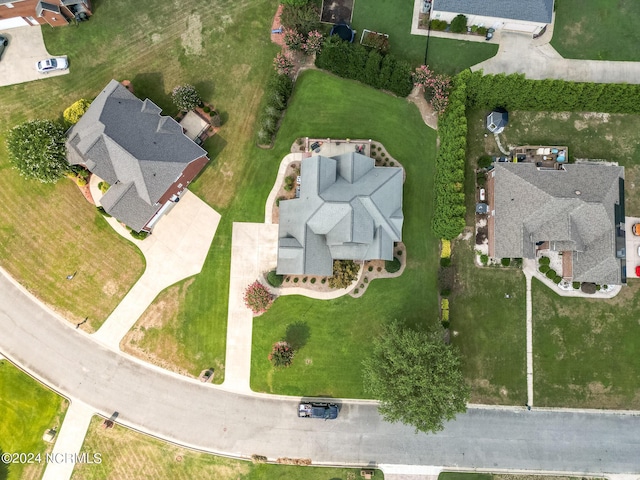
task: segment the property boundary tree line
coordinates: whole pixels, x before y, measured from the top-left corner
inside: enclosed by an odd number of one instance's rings
[[[483,75],[481,71],[473,72],[466,70],[454,77],[448,108],[440,118],[438,128],[440,140],[440,147],[436,159],[435,192],[435,205],[432,227],[435,234],[441,238],[454,239],[464,230],[466,209],[464,190],[464,178],[467,130],[466,109],[490,109],[501,107],[511,110],[538,111],[587,111],[635,114],[640,113],[640,85],[573,82],[558,80],[531,80],[520,74]]]
[[[293,90],[293,80],[287,75],[274,72],[269,79],[265,91],[263,105],[259,117],[259,128],[257,136],[257,141],[260,146],[271,146],[275,135],[279,127],[281,119]]]
[[[387,90],[399,96],[404,97],[408,96],[413,88],[412,77],[413,70],[410,64],[397,58],[391,54],[382,55],[377,49],[369,49],[359,44],[354,44],[343,41],[334,35],[325,42],[322,51],[316,56],[316,66],[344,78],[356,80],[378,89]]]

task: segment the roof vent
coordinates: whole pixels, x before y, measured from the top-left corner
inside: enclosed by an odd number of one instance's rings
[[[577,195],[581,195],[581,192],[578,190],[576,190],[575,193]]]

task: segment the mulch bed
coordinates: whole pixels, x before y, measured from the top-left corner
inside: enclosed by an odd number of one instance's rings
[[[321,21],[325,23],[331,23],[333,24],[343,22],[351,23],[354,0],[323,0]]]

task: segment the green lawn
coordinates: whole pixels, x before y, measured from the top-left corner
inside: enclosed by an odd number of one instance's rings
[[[436,287],[437,242],[428,226],[432,209],[432,176],[435,148],[435,132],[424,125],[416,108],[402,99],[395,98],[359,84],[315,71],[308,71],[299,78],[294,95],[278,137],[271,161],[276,166],[296,136],[371,138],[384,144],[390,154],[406,167],[407,177],[404,187],[404,215],[403,240],[407,247],[408,267],[400,278],[373,281],[361,299],[345,297],[331,301],[312,300],[301,297],[280,297],[268,312],[254,320],[251,385],[254,390],[286,394],[364,397],[360,363],[374,335],[383,322],[398,319],[422,328],[434,322],[437,310]],[[267,358],[272,344],[284,337],[288,325],[301,321],[308,329],[309,337],[305,346],[299,350],[292,366],[283,370],[273,370]],[[321,110],[313,109],[318,105],[324,106]]]
[[[535,279],[533,285],[534,355],[534,396],[536,405],[587,408],[611,408],[640,409],[640,388],[637,381],[637,376],[640,369],[640,339],[637,313],[640,306],[640,284],[635,280],[612,300],[581,299],[560,297]]]
[[[50,390],[46,388],[6,360],[0,360],[0,429],[0,451],[8,453],[22,452],[41,453],[42,462],[29,464],[13,463],[8,467],[8,477],[3,476],[2,463],[0,463],[0,478],[14,480],[29,478],[40,478],[46,465],[43,455],[51,451],[51,445],[44,442],[42,438],[45,431],[54,427],[59,431],[67,406],[67,401]]]
[[[72,475],[72,480],[101,480],[107,478],[135,480],[158,479],[188,480],[195,479],[237,480],[353,480],[359,477],[359,469],[259,464],[196,452],[161,441],[118,425],[111,429],[106,430],[101,427],[102,419],[95,416],[91,423],[81,451],[90,454],[101,453],[102,464],[77,464]],[[383,480],[384,476],[380,470],[375,470],[375,479]]]
[[[640,31],[638,27],[638,19],[640,15],[640,3],[634,0],[564,0],[556,2],[556,19],[553,38],[550,44],[565,58],[600,60],[639,61],[640,55],[637,46],[640,41]]]
[[[505,474],[477,473],[457,472],[443,472],[438,476],[438,480],[578,480],[579,477],[558,476],[546,475],[527,475]],[[597,480],[594,477],[593,480]]]
[[[452,264],[447,275],[455,279],[446,281],[454,284],[450,300],[450,327],[452,334],[452,344],[460,348],[463,359],[463,372],[472,388],[471,403],[520,405],[526,403],[527,397],[526,370],[526,301],[525,280],[521,270],[514,268],[476,267],[472,247],[472,240],[456,241],[453,247]]]
[[[411,24],[414,4],[413,0],[363,0],[355,1],[352,24],[357,31],[358,42],[363,29],[389,34],[390,52],[408,61],[413,65],[417,66],[423,64],[427,45],[427,36],[411,35]],[[481,62],[497,54],[497,45],[436,38],[431,37],[429,41],[428,54],[428,64],[439,73],[454,74],[477,63]]]

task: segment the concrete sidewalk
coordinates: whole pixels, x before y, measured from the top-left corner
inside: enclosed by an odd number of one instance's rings
[[[97,332],[92,335],[96,340],[113,349],[119,349],[119,343],[161,291],[177,282],[200,272],[204,263],[221,217],[218,213],[188,190],[175,207],[159,221],[152,234],[143,241],[134,240],[124,227],[111,217],[106,219],[116,231],[136,244],[145,256],[146,264],[145,272]]]
[[[240,393],[250,393],[251,350],[252,344],[253,312],[245,306],[243,297],[246,287],[262,276],[262,274],[274,268],[277,262],[278,224],[234,223],[232,231],[232,246],[229,291],[226,356],[225,365],[225,379],[222,385],[223,389]]]
[[[64,420],[57,437],[51,456],[52,462],[48,463],[44,474],[41,480],[66,480],[71,478],[75,464],[75,455],[80,452],[89,425],[94,413],[93,408],[79,401],[73,401],[67,411]]]

